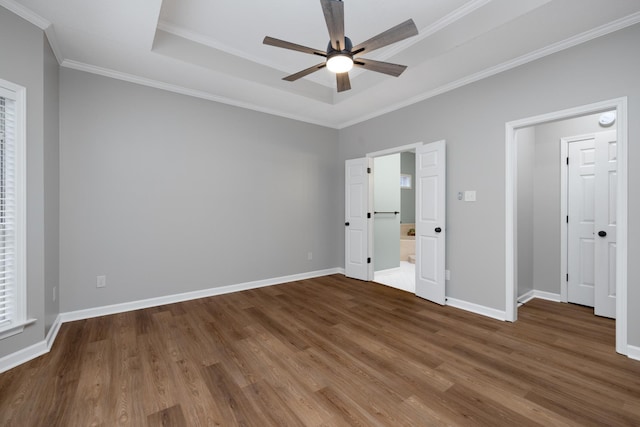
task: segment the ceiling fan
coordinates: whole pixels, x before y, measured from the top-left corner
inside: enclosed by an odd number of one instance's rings
[[[370,52],[413,36],[419,33],[412,18],[375,36],[353,47],[351,40],[344,35],[344,3],[340,0],[320,0],[329,34],[330,40],[326,51],[315,49],[267,36],[263,39],[263,44],[302,52],[327,58],[324,62],[283,78],[287,81],[294,81],[325,67],[336,74],[338,92],[349,90],[351,86],[348,71],[354,66],[398,77],[407,67],[403,65],[371,60],[360,57],[359,55]]]

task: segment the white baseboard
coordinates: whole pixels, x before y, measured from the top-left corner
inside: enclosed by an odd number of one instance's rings
[[[44,340],[30,346],[0,358],[0,373],[7,371],[15,367],[38,357],[48,352],[46,341]]]
[[[62,323],[61,315],[59,313],[55,320],[45,338],[45,341],[47,346],[47,350],[48,352],[51,348],[56,338]]]
[[[630,359],[639,360],[640,362],[640,347],[637,346],[627,345],[627,357],[632,358]]]
[[[519,306],[528,302],[535,298],[539,298],[556,302],[563,302],[560,294],[537,290],[531,290],[518,297],[518,302]]]
[[[534,290],[533,291],[533,297],[552,301],[557,302],[562,302],[562,299],[560,294],[553,293],[544,291]]]
[[[339,269],[335,268],[274,278],[243,283],[239,284],[201,290],[134,301],[68,312],[60,314],[63,323],[73,321],[114,314],[141,309],[191,300],[235,292],[269,286],[318,277],[339,273]]]
[[[446,305],[492,318],[503,321],[507,320],[506,319],[506,312],[499,310],[453,298],[447,297],[446,300]]]
[[[522,295],[517,298],[518,307],[535,298],[534,292],[533,290],[529,290],[529,291]]]
[[[58,315],[44,340],[18,351],[10,354],[0,359],[0,373],[2,373],[38,357],[49,352],[60,328],[61,322],[61,316]]]
[[[49,352],[56,338],[62,323],[129,311],[201,298],[263,287],[330,275],[344,273],[344,269],[334,268],[250,282],[233,285],[148,299],[69,312],[59,314],[50,329],[44,340],[16,352],[0,358],[0,373],[4,372],[17,366]]]

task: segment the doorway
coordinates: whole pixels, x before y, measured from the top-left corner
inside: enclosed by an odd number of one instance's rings
[[[415,293],[415,187],[415,149],[373,158],[373,258],[374,281],[392,287],[409,292]]]
[[[365,158],[346,160],[345,168],[345,276],[367,281],[374,279],[372,258],[373,252],[373,189],[372,170],[374,158],[409,151],[415,151],[415,240],[416,244],[415,265],[415,295],[442,305],[446,303],[445,292],[446,199],[445,189],[446,173],[446,142],[442,140],[428,144],[413,144],[368,154]],[[399,186],[400,182],[396,181],[395,185]]]
[[[627,354],[626,330],[627,322],[627,308],[626,304],[627,282],[626,278],[627,264],[626,254],[627,212],[627,167],[626,160],[627,144],[626,137],[627,133],[626,98],[619,99],[593,104],[512,122],[506,123],[506,215],[505,219],[506,243],[506,310],[507,320],[514,322],[517,318],[517,298],[522,292],[520,280],[530,273],[525,264],[519,262],[530,247],[521,247],[519,241],[528,238],[521,224],[526,213],[522,212],[523,204],[517,193],[523,191],[518,179],[527,169],[517,162],[523,154],[518,139],[518,133],[530,128],[534,127],[611,111],[616,111],[616,121],[610,127],[617,132],[617,174],[613,180],[619,196],[615,202],[615,220],[617,231],[617,242],[613,248],[615,271],[615,292],[617,296],[615,306],[616,318],[616,352]],[[563,292],[534,292],[534,296],[558,300],[566,300],[566,267],[558,269],[550,269],[545,272],[553,275],[544,280],[545,283],[554,283],[555,288]],[[566,255],[567,240],[566,233],[562,233],[563,225],[551,227],[557,230],[555,236],[542,243],[553,245],[557,248],[554,262],[558,265],[566,266]],[[560,174],[560,156],[556,156],[555,170]],[[555,251],[538,251],[544,255],[550,256]],[[536,236],[540,238],[537,232],[544,229],[534,227]],[[563,250],[559,249],[558,239],[562,240]],[[533,220],[539,220],[540,216],[532,215]],[[560,224],[560,215],[557,215],[556,224]],[[544,183],[537,182],[538,187],[544,187]],[[560,148],[556,139],[556,151]],[[554,271],[563,273],[555,275]]]

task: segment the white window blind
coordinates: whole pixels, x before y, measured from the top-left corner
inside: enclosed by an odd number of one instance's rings
[[[25,90],[0,79],[0,339],[22,332],[24,326],[32,321],[26,321],[25,221],[24,212],[25,201],[24,186],[24,156]]]
[[[15,263],[15,185],[15,145],[16,121],[15,100],[0,96],[0,328],[8,326],[16,317],[16,288],[14,267]]]

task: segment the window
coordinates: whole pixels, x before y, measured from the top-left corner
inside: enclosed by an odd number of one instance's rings
[[[401,174],[400,179],[400,188],[403,189],[412,189],[412,175],[410,174]]]
[[[0,339],[22,332],[24,326],[29,323],[26,319],[26,293],[25,242],[26,238],[25,215],[25,110],[25,89],[0,79]]]

